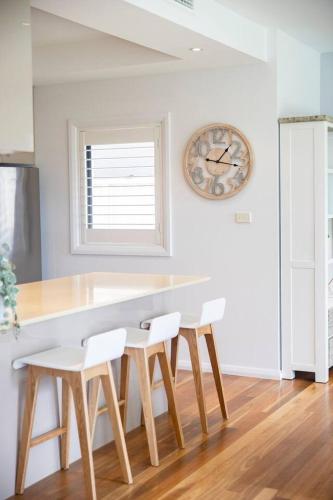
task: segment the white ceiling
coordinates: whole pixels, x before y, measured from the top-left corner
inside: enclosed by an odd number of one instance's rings
[[[52,15],[38,9],[32,8],[31,11],[32,35],[32,43],[33,47],[39,47],[52,44],[79,42],[85,40],[91,40],[105,38],[109,37],[104,33],[72,22],[57,16]]]
[[[284,31],[291,36],[306,44],[311,46],[320,52],[333,52],[333,0],[215,0],[220,4],[257,23],[272,27],[276,27]]]
[[[213,68],[225,66],[247,64],[267,60],[267,34],[265,28],[241,17],[212,0],[196,0],[196,14],[170,0],[30,0],[32,8],[33,58],[33,73],[35,85],[146,74],[163,73],[182,70]],[[190,51],[190,47],[203,47],[203,52],[195,53]],[[218,17],[221,21],[216,23]]]
[[[33,73],[35,85],[146,74],[247,64],[267,60],[267,27],[276,27],[321,52],[333,52],[333,0],[196,0],[194,13],[169,0],[32,0]],[[189,47],[202,47],[204,51],[197,53],[190,52]]]
[[[121,69],[125,73],[127,69],[143,65],[162,63],[176,60],[176,58],[122,39],[42,11],[37,9],[31,9],[32,38],[33,54],[33,71],[34,85],[89,79],[107,78],[119,73]]]

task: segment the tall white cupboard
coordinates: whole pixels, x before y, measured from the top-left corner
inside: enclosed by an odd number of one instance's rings
[[[333,319],[333,298],[330,299],[329,282],[333,275],[332,241],[333,235],[333,117],[320,116],[280,118],[280,160],[281,214],[281,329],[282,351],[282,377],[290,379],[295,376],[295,371],[314,372],[316,382],[327,382],[333,349],[330,349],[331,337],[333,346],[333,329],[329,328],[330,322],[330,313]]]

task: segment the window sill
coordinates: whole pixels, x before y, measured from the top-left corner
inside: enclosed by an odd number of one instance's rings
[[[149,245],[151,246],[143,245],[137,245],[105,244],[78,244],[80,245],[73,246],[71,250],[71,254],[94,255],[104,255],[127,256],[144,256],[167,257],[171,257],[171,251],[161,246]]]

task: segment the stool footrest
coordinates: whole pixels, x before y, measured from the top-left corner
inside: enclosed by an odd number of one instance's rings
[[[178,387],[179,387],[190,381],[193,381],[193,374],[191,374],[175,384],[177,388]]]
[[[193,375],[191,374],[190,376],[186,377],[182,380],[176,383],[175,386],[176,387],[182,386],[184,384],[190,381],[191,380],[193,380]],[[152,384],[152,390],[154,390],[158,389],[163,386],[164,386],[164,383],[162,379],[157,381]],[[174,382],[174,378],[173,376],[173,380]]]
[[[68,430],[64,427],[60,427],[55,429],[54,429],[34,438],[33,437],[30,441],[30,447],[33,447],[51,439],[58,437],[66,433],[67,431]]]
[[[159,389],[159,388],[164,386],[164,382],[162,378],[161,380],[156,380],[158,381],[153,382],[152,386],[152,390],[154,390]]]
[[[97,416],[99,416],[107,412],[108,411],[108,407],[105,405],[101,407],[97,410]],[[118,402],[119,406],[123,406],[125,404],[125,400],[119,400]]]

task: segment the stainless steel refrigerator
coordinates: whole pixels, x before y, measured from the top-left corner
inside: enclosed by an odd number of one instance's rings
[[[30,166],[18,165],[0,164],[0,245],[7,243],[12,251],[10,257],[16,268],[16,272],[18,283],[24,283],[41,280],[41,254],[40,221],[39,178],[38,168]]]

